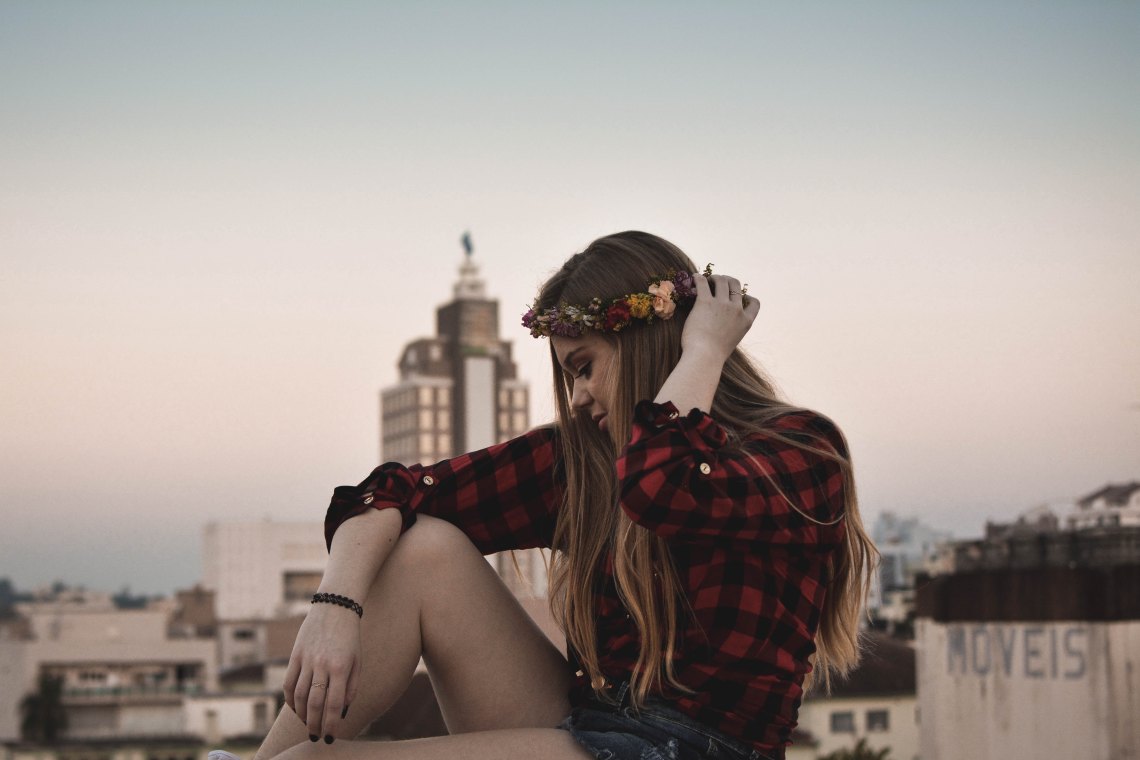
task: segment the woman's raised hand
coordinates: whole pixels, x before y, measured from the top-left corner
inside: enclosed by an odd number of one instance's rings
[[[285,701],[307,727],[312,742],[321,737],[329,744],[339,735],[342,720],[355,696],[361,668],[360,619],[352,610],[332,604],[314,604],[300,627],[287,669],[284,687]]]
[[[750,296],[745,304],[739,281],[734,278],[718,275],[708,277],[698,274],[694,276],[697,298],[683,328],[681,358],[661,387],[655,399],[658,403],[671,402],[683,413],[695,408],[705,411],[710,411],[725,362],[754,322],[760,308],[759,301]]]
[[[687,318],[682,333],[682,350],[686,353],[699,353],[708,355],[710,360],[725,361],[751,327],[760,309],[760,303],[756,298],[743,296],[740,280],[724,275],[713,275],[708,277],[698,274],[694,276],[697,297],[691,312]]]

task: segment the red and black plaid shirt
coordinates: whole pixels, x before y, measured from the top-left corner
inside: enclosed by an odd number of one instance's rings
[[[787,744],[796,719],[824,598],[827,555],[843,541],[843,479],[839,464],[759,433],[749,436],[740,449],[727,447],[725,432],[712,418],[696,409],[682,417],[672,404],[642,401],[636,409],[631,441],[617,461],[621,506],[634,522],[668,539],[680,579],[695,616],[679,635],[675,673],[696,695],[666,694],[673,706],[722,732],[768,751]],[[539,428],[513,440],[429,466],[384,464],[359,486],[336,488],[324,525],[328,544],[341,522],[371,508],[398,508],[408,529],[420,512],[456,523],[484,554],[511,549],[550,547],[556,514],[561,504],[558,434],[550,427]],[[599,663],[609,682],[631,680],[639,649],[639,637],[616,592],[610,559],[604,567],[605,581],[598,602]],[[771,426],[785,436],[848,454],[842,435],[828,419],[807,410],[776,417]],[[583,674],[571,691],[571,704],[579,705],[593,692]]]

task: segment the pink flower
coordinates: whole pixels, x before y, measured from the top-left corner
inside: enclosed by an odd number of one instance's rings
[[[656,316],[662,319],[669,319],[673,316],[676,306],[672,298],[675,287],[673,282],[665,280],[657,284],[650,285],[648,289],[649,293],[654,296],[653,309]]]

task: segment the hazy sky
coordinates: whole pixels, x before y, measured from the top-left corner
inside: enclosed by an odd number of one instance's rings
[[[434,330],[434,308],[450,298],[465,228],[534,397],[533,422],[550,417],[547,347],[516,324],[539,283],[569,255],[601,235],[633,227],[655,232],[749,284],[764,306],[745,344],[793,401],[832,415],[849,436],[865,518],[893,509],[966,536],[1045,501],[1068,500],[1140,475],[1140,11],[1137,3],[533,3],[65,2],[0,0],[0,508],[0,573],[25,588],[59,578],[99,588],[165,592],[198,580],[202,524],[209,519],[321,520],[334,485],[359,482],[378,460],[378,390],[394,381],[401,345]]]

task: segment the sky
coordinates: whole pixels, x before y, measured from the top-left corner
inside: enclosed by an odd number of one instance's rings
[[[203,524],[221,520],[321,521],[333,486],[358,482],[379,462],[378,390],[394,382],[401,346],[434,331],[435,308],[452,297],[465,229],[532,395],[532,423],[551,418],[548,350],[517,324],[542,281],[594,238],[624,229],[650,230],[748,284],[763,308],[743,344],[792,402],[829,414],[848,435],[864,520],[892,510],[966,538],[1040,504],[1070,502],[1107,484],[1140,479],[1140,4],[1121,2],[790,3],[78,2],[0,0],[0,575],[27,589],[59,579],[101,589],[163,594],[199,581]]]

